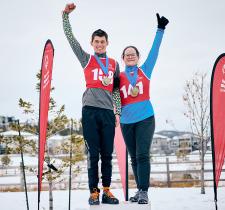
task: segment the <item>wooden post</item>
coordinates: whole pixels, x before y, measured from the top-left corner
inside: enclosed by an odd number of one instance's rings
[[[24,182],[23,169],[23,165],[21,161],[20,164],[20,180],[21,186],[20,184],[21,188],[21,191],[24,191]]]
[[[167,177],[167,183],[168,187],[171,187],[170,176],[169,162],[169,158],[167,156],[166,158],[166,163]]]

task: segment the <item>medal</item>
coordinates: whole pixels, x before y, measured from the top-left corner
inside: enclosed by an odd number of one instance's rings
[[[108,73],[109,61],[108,57],[106,55],[106,65],[103,64],[99,57],[95,54],[94,56],[97,62],[101,68],[105,75],[105,77],[104,75],[102,79],[102,83],[104,86],[108,86],[111,82],[111,78],[108,77]]]
[[[108,76],[103,76],[102,83],[104,86],[108,86],[111,82],[111,78],[107,77]]]
[[[137,86],[136,86],[132,88],[131,91],[131,96],[133,97],[137,97],[139,93],[139,90]]]
[[[138,78],[138,68],[135,64],[135,66],[126,66],[125,70],[125,74],[132,87],[130,93],[131,96],[133,97],[137,97],[139,93],[139,89],[136,85]]]

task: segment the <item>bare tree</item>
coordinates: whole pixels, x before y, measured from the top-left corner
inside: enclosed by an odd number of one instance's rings
[[[204,73],[196,72],[192,78],[192,79],[186,81],[185,87],[184,89],[183,100],[185,104],[187,110],[184,114],[190,121],[190,125],[192,132],[199,140],[199,152],[201,164],[201,194],[205,194],[204,177],[204,156],[206,152],[207,148],[207,143],[209,140],[209,122],[210,118],[209,107],[209,83],[207,80],[207,75],[208,74]]]

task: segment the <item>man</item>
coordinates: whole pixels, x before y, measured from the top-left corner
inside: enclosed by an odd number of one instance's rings
[[[103,191],[102,198],[102,203],[115,204],[119,203],[118,199],[114,197],[110,190],[112,171],[112,162],[111,164],[115,131],[115,120],[118,126],[121,106],[120,104],[119,87],[119,64],[113,59],[106,56],[106,49],[108,45],[108,37],[107,33],[100,29],[93,32],[91,40],[91,44],[94,50],[95,54],[91,55],[85,52],[73,35],[69,20],[69,14],[77,7],[73,4],[67,4],[63,12],[63,26],[65,34],[73,51],[83,67],[87,87],[83,95],[82,104],[83,105],[82,112],[82,118],[83,134],[88,152],[88,156],[87,160],[88,164],[88,176],[90,193],[89,202],[90,205],[99,205],[99,195],[100,191],[98,187],[99,178],[98,175],[98,171],[99,153],[101,157],[101,167]],[[113,102],[115,105],[115,109],[116,117],[114,114]]]

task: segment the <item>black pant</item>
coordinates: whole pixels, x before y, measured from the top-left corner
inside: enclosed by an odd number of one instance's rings
[[[135,178],[136,183],[139,190],[147,191],[149,187],[150,169],[150,149],[154,132],[155,128],[155,120],[154,116],[153,116],[146,119],[136,123],[128,124],[121,124],[122,131],[123,135],[131,160],[132,167]]]
[[[101,155],[101,163],[102,183],[103,187],[109,187],[111,183],[112,169],[112,163],[111,165],[113,149],[115,132],[115,116],[113,111],[111,110],[88,106],[84,106],[82,110],[82,117],[83,135],[85,140],[88,153],[87,161],[88,165],[88,170],[89,188],[92,193],[93,188],[97,188],[99,180],[98,174],[98,170],[99,154]]]

